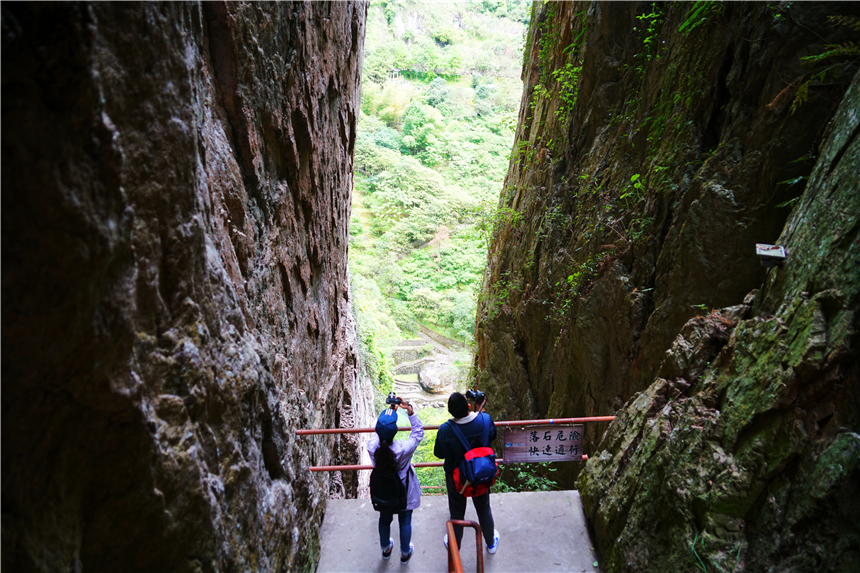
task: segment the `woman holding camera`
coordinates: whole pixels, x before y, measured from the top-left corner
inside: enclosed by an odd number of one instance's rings
[[[380,414],[375,429],[375,433],[368,442],[367,449],[375,468],[384,472],[395,468],[402,484],[406,484],[406,509],[398,513],[400,536],[401,564],[406,565],[414,552],[414,547],[411,542],[412,530],[411,523],[412,513],[420,504],[421,490],[417,475],[411,463],[413,453],[423,438],[424,432],[423,425],[411,404],[403,402],[401,398],[391,395],[386,402],[391,406]],[[380,511],[378,526],[383,559],[389,559],[394,546],[393,540],[390,536],[390,527],[394,513]],[[397,418],[396,411],[398,407],[406,409],[412,432],[406,440],[394,441],[397,430]]]

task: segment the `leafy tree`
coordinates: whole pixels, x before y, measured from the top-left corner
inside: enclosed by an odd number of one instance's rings
[[[453,328],[457,333],[459,339],[471,339],[474,335],[474,329],[476,320],[474,294],[471,290],[465,292],[457,292],[452,296],[453,302],[453,307],[451,311],[451,320]]]
[[[362,75],[365,80],[379,84],[383,83],[391,74],[394,69],[392,62],[389,58],[385,58],[381,51],[375,51],[368,54],[365,58],[362,69]]]
[[[438,110],[431,106],[423,104],[414,99],[406,109],[403,115],[403,135],[413,138],[408,140],[404,137],[402,141],[412,152],[420,152],[433,145],[437,142],[437,137],[444,127],[444,118]]]
[[[475,93],[476,98],[480,99],[485,100],[491,97],[496,91],[496,87],[492,84],[482,84],[476,88]]]
[[[431,35],[433,38],[439,47],[444,47],[454,42],[456,36],[456,32],[454,28],[450,26],[445,27],[435,31]]]
[[[409,214],[410,210],[422,208],[443,186],[442,180],[438,173],[423,166],[415,158],[404,156],[400,162],[389,170],[382,172],[370,183],[371,199],[374,213],[386,218],[398,219]]]
[[[358,136],[356,141],[355,158],[354,163],[357,170],[367,175],[373,175],[384,172],[395,167],[401,160],[401,155],[399,151],[390,149],[376,145],[371,134],[363,133]]]
[[[399,151],[401,143],[400,138],[400,134],[395,130],[382,126],[374,134],[373,140],[375,145],[393,150]]]
[[[350,225],[349,232],[351,238],[360,236],[364,232],[364,228],[360,217],[356,213],[352,213],[350,219]]]
[[[485,100],[481,99],[475,102],[475,111],[476,115],[480,117],[484,117],[493,115],[494,109],[491,103]]]
[[[513,21],[520,22],[527,26],[530,19],[530,11],[532,2],[529,0],[507,0],[507,8],[506,17]]]
[[[460,75],[464,63],[464,59],[460,49],[452,49],[447,52],[447,59],[444,63],[444,68],[443,72],[450,75]]]
[[[421,45],[416,58],[412,65],[419,71],[435,75],[436,71],[442,67],[443,60],[442,53],[435,42],[426,42]]]
[[[483,12],[496,13],[500,12],[503,14],[507,14],[507,9],[506,2],[503,0],[481,0],[481,11]]]
[[[447,88],[447,82],[441,78],[435,78],[429,85],[425,94],[425,101],[430,105],[438,108],[445,103],[449,95],[449,91]]]

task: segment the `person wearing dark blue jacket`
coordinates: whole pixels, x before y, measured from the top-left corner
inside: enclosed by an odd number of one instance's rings
[[[453,482],[453,472],[465,458],[466,450],[452,429],[452,424],[457,424],[472,448],[491,445],[497,434],[496,428],[489,414],[482,411],[484,404],[479,405],[476,412],[470,411],[470,404],[463,394],[456,392],[449,397],[448,404],[449,413],[453,416],[450,420],[441,425],[438,431],[433,455],[444,460],[450,519],[455,520],[462,520],[465,515],[467,499],[458,492]],[[494,527],[494,521],[490,505],[489,490],[485,494],[473,497],[473,502],[489,553],[494,554],[498,548],[500,537],[499,533]],[[463,526],[455,526],[454,530],[458,547],[461,546]],[[489,443],[481,444],[485,422],[489,424]],[[448,548],[448,534],[444,538],[444,544]]]

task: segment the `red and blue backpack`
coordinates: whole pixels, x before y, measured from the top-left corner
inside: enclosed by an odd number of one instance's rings
[[[489,418],[479,415],[483,423],[483,430],[481,446],[472,448],[459,427],[455,422],[451,422],[452,429],[466,451],[465,457],[458,467],[454,469],[453,476],[454,485],[459,493],[466,497],[473,497],[485,494],[495,482],[498,474],[498,468],[493,450],[489,445]]]

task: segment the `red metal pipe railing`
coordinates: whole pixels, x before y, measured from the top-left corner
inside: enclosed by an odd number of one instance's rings
[[[312,466],[308,469],[313,472],[328,471],[340,471],[363,470],[371,470],[375,467],[372,465],[344,465],[340,466]],[[418,463],[412,464],[414,468],[435,467],[442,467],[444,462],[422,462]],[[523,463],[521,462],[506,462],[502,459],[496,459],[497,464],[516,463]],[[582,461],[588,461],[588,455],[586,454],[582,454]]]
[[[596,417],[581,417],[554,419],[530,420],[508,421],[502,421],[494,422],[495,426],[500,427],[543,425],[580,423],[593,422],[605,422],[614,420],[616,416],[598,416]]]
[[[500,421],[494,422],[496,427],[529,426],[534,425],[583,423],[594,422],[606,422],[614,420],[616,416],[600,416],[596,417],[584,417],[553,419],[508,421]],[[346,434],[349,433],[370,433],[375,431],[375,428],[335,428],[333,429],[302,429],[296,430],[296,435]],[[424,430],[438,430],[440,426],[424,426]],[[398,427],[398,431],[410,431],[412,427]]]
[[[463,573],[463,569],[455,534],[454,531],[454,525],[458,525],[475,529],[476,535],[477,565],[477,573],[483,573],[484,569],[483,557],[482,536],[480,525],[474,521],[458,520],[449,520],[446,525],[448,536],[448,573]]]

